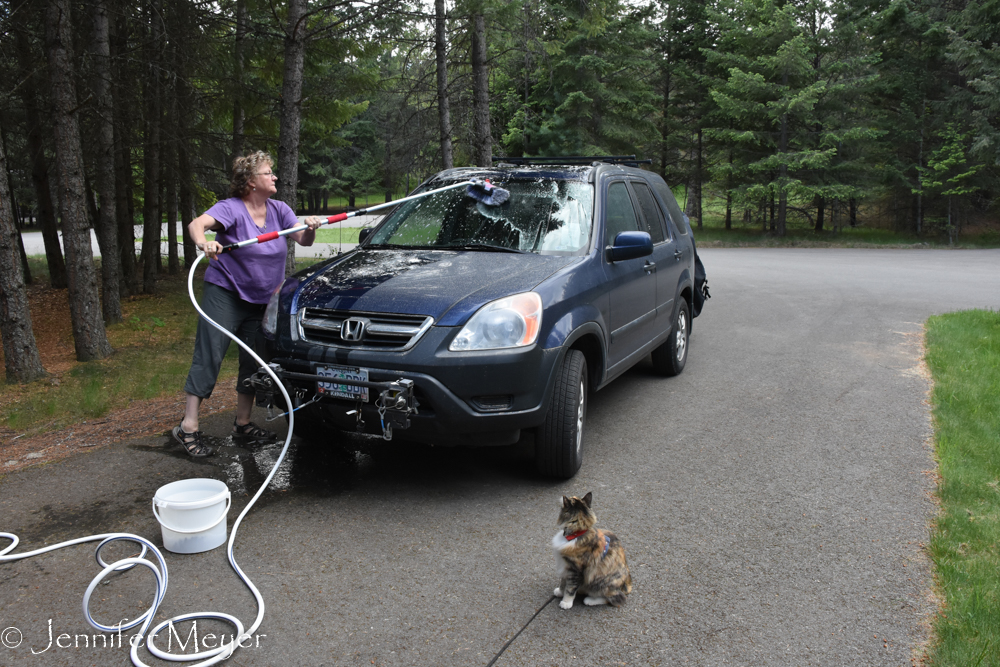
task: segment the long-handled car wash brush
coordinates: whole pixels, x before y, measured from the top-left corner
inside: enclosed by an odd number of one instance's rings
[[[488,206],[499,206],[506,202],[510,196],[509,191],[494,185],[487,179],[470,179],[416,194],[393,201],[363,209],[329,216],[324,224],[333,224],[350,218],[386,208],[398,206],[399,204],[418,199],[434,194],[461,187],[466,187],[466,195]],[[268,233],[222,247],[221,252],[226,252],[238,248],[273,240],[283,236],[307,229],[308,225],[300,225],[292,228]]]

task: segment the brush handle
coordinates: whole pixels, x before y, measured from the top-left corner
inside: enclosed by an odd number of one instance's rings
[[[482,185],[486,183],[481,179],[470,179],[445,186],[367,208],[329,216],[323,224],[333,224],[360,215],[364,215],[370,212],[392,207],[410,201],[448,190],[471,185]],[[242,241],[224,246],[220,252],[226,252],[243,247],[273,240],[286,235],[307,229],[308,225],[299,225],[295,227],[275,232],[271,232]]]

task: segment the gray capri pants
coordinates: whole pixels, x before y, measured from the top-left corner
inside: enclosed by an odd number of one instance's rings
[[[200,306],[210,318],[237,336],[253,349],[256,332],[260,327],[266,305],[250,303],[242,299],[234,292],[212,283],[205,282]],[[219,374],[223,360],[232,341],[220,331],[199,317],[192,365],[184,387],[186,393],[205,399],[211,396]],[[244,386],[243,381],[258,370],[258,363],[241,347],[239,353],[239,370],[236,391],[241,394],[255,394],[254,390]]]

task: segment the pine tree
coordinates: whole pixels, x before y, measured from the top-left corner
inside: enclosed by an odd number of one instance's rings
[[[736,3],[721,14],[723,48],[709,56],[716,71],[726,72],[711,92],[718,108],[710,134],[715,142],[732,153],[733,161],[715,172],[729,185],[729,191],[740,204],[749,209],[771,207],[776,235],[786,234],[786,220],[789,198],[812,199],[814,193],[804,178],[809,171],[827,167],[836,152],[836,148],[815,146],[810,137],[816,122],[815,106],[828,85],[825,80],[817,80],[814,74],[809,43],[789,4],[781,6],[771,0]]]

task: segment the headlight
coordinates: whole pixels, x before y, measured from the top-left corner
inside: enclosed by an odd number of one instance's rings
[[[282,285],[279,285],[270,298],[265,311],[262,322],[262,327],[263,331],[272,337],[276,334],[279,310],[280,296]]]
[[[528,346],[536,341],[540,329],[542,314],[542,304],[538,294],[531,292],[508,297],[492,302],[481,308],[469,321],[456,337],[448,348],[452,351],[481,350]]]

